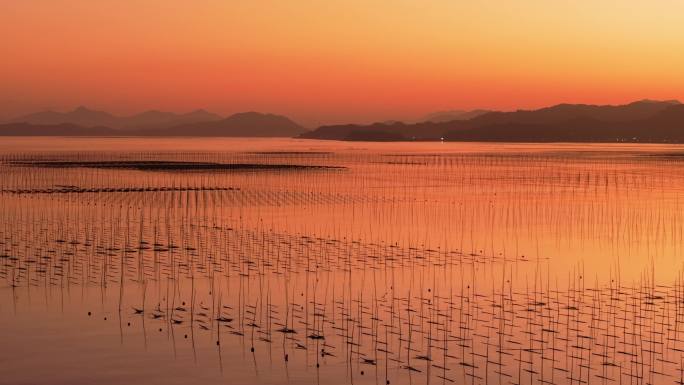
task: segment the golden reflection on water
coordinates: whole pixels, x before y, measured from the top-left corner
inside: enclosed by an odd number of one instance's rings
[[[0,383],[44,382],[153,383],[223,382],[237,380],[242,383],[507,383],[669,383],[680,380],[682,344],[678,322],[682,309],[681,279],[683,150],[680,146],[637,145],[354,143],[285,140],[10,138],[0,146],[0,287],[0,326],[7,336],[0,352]]]

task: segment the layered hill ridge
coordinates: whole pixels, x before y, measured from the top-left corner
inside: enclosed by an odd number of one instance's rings
[[[0,136],[114,136],[121,135],[120,131],[106,127],[85,127],[69,123],[52,124],[28,123],[18,122],[20,123],[14,123],[0,124]]]
[[[84,107],[80,107],[67,113],[48,111],[31,114],[0,125],[0,136],[205,136],[228,137],[294,137],[303,133],[307,130],[285,116],[255,112],[238,113],[225,118],[203,110],[198,110],[184,114],[156,111],[149,111],[126,117],[118,117],[106,112],[91,110]]]
[[[440,111],[429,114],[421,118],[413,123],[428,122],[439,123],[460,120],[468,120],[487,113],[493,111],[480,109],[467,111],[461,110]]]
[[[149,111],[126,118],[82,107],[66,113],[47,111],[31,114],[0,126],[0,136],[189,136],[212,137],[294,137],[316,139],[360,141],[424,141],[435,140],[458,141],[543,142],[631,142],[684,143],[684,105],[674,100],[662,101],[642,100],[622,105],[562,104],[535,110],[521,110],[509,112],[486,111],[482,110],[446,112],[456,114],[457,120],[441,121],[445,113],[437,113],[432,120],[409,123],[390,121],[365,125],[351,124],[321,126],[311,132],[283,115],[254,112],[238,113],[225,118],[203,110],[182,114],[158,111]]]
[[[128,130],[162,128],[166,128],[178,125],[220,120],[221,116],[202,110],[198,110],[183,114],[152,110],[129,116],[118,116],[102,111],[94,110],[81,106],[71,111],[67,112],[44,111],[26,115],[13,119],[9,123],[26,123],[38,125],[47,125],[70,124],[86,127],[107,127],[115,129]]]
[[[307,131],[303,127],[284,116],[272,114],[267,114],[256,112],[245,112],[235,114],[221,120],[179,125],[164,130],[144,131],[140,131],[139,134],[177,136],[184,136],[190,133],[194,136],[217,136],[240,137],[244,136],[257,137],[292,137],[300,135]]]
[[[369,125],[345,125],[323,126],[301,136],[307,138],[341,140],[444,140],[467,141],[538,142],[563,141],[598,142],[628,141],[633,142],[684,142],[684,105],[676,101],[661,101],[643,100],[623,105],[562,104],[536,110],[521,110],[510,112],[487,112],[466,120],[456,120],[444,122],[424,122],[411,124],[399,123],[387,124],[377,123]]]

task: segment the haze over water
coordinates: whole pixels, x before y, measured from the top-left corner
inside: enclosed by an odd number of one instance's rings
[[[681,381],[684,346],[680,324],[683,308],[680,256],[684,242],[682,145],[411,143],[370,143],[280,139],[8,138],[0,144],[0,327],[4,340],[0,353],[0,384],[64,383],[205,384],[234,383],[406,384],[421,383],[498,384],[669,384]]]

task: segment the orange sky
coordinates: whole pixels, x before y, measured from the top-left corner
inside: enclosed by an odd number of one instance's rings
[[[561,102],[618,103],[639,99],[684,99],[684,0],[578,0],[570,1],[536,0],[465,1],[455,0],[348,0],[344,1],[302,0],[195,0],[0,0],[0,118],[47,108],[66,110],[82,105],[118,113],[135,113],[149,108],[182,112],[202,108],[224,114],[252,110],[285,114],[306,124],[413,118],[436,110],[482,108],[510,109],[538,107]]]

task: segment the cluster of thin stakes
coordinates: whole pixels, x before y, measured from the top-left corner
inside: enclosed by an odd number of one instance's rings
[[[344,365],[348,383],[371,377],[375,383],[553,384],[635,384],[684,383],[684,285],[679,272],[665,282],[657,276],[657,259],[678,251],[683,237],[675,191],[657,187],[681,175],[640,173],[615,160],[615,155],[582,158],[588,170],[564,168],[565,158],[578,155],[407,154],[298,152],[236,153],[156,153],[136,154],[98,153],[5,154],[0,167],[0,286],[16,291],[39,288],[103,290],[120,323],[142,322],[148,332],[164,331],[194,342],[198,334],[211,337],[219,357],[228,349],[242,349],[251,353],[268,350],[271,359],[324,372],[328,365]],[[621,254],[623,259],[645,253],[637,273],[625,278],[617,258],[601,273],[578,258],[559,268],[550,252],[567,250],[570,243],[593,253]],[[624,202],[594,206],[593,199],[621,196],[623,189],[640,198],[658,194],[662,199],[646,199],[626,208]],[[83,317],[107,317],[96,309],[83,309]],[[677,161],[659,159],[658,169],[677,166]],[[650,167],[656,159],[624,160]],[[531,196],[544,200],[550,208],[542,208]],[[515,172],[523,163],[531,173]]]

